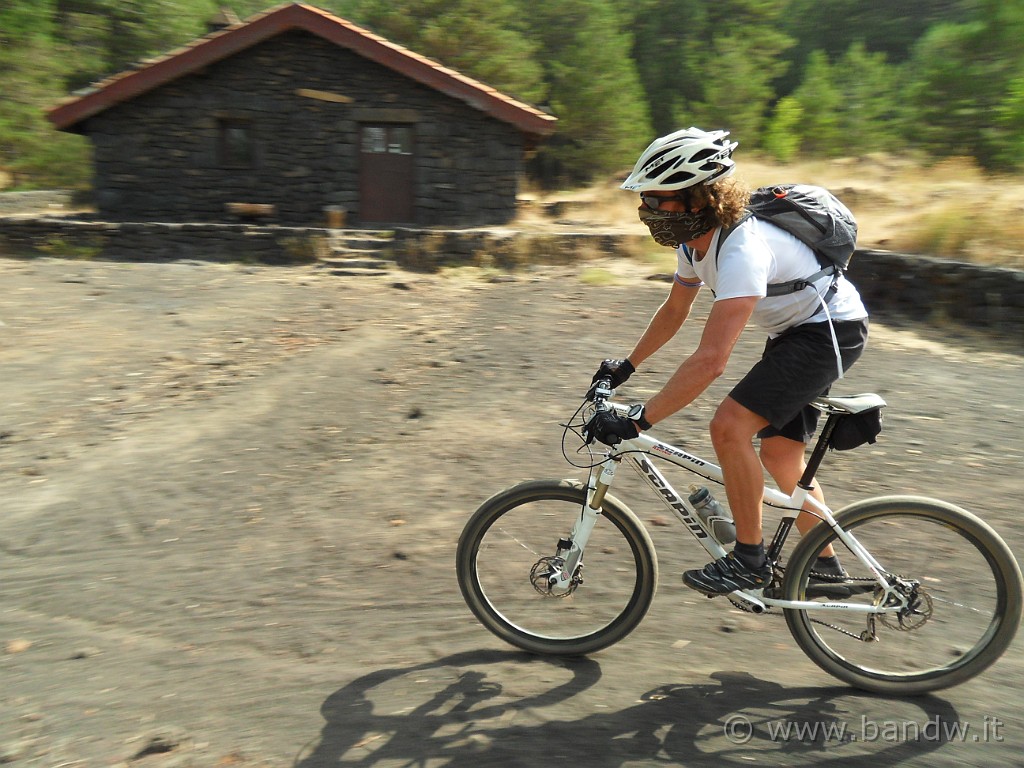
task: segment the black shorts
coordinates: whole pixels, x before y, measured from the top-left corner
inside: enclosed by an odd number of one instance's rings
[[[779,435],[801,442],[808,442],[816,430],[819,412],[808,405],[814,398],[827,394],[831,385],[839,378],[831,330],[827,321],[796,326],[767,341],[762,358],[732,390],[730,396],[741,405],[768,420],[770,425],[758,433],[759,439]],[[868,333],[868,320],[834,322],[844,372],[853,364],[863,353]]]

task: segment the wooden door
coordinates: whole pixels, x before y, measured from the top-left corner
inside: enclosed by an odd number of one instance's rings
[[[411,125],[395,124],[362,124],[360,134],[360,220],[365,223],[411,223],[415,221],[414,193],[414,169],[415,163],[413,130]]]

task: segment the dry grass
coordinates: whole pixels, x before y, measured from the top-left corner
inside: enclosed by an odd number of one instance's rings
[[[749,157],[741,157],[738,178],[751,187],[776,183],[799,182],[820,184],[832,190],[849,205],[859,219],[861,247],[923,254],[1024,269],[1024,178],[1019,176],[987,177],[969,160],[951,159],[927,166],[906,158],[875,154],[864,158],[801,162],[784,166]],[[534,201],[516,222],[527,227],[558,222],[578,228],[590,227],[642,234],[647,231],[636,221],[636,196],[619,190],[616,178],[584,189],[534,196]],[[656,260],[672,257],[668,250],[653,245],[642,257]],[[562,209],[553,217],[546,205],[562,201]]]
[[[585,284],[595,286],[606,286],[616,284],[620,282],[620,278],[610,270],[597,267],[593,267],[583,270],[578,279]]]

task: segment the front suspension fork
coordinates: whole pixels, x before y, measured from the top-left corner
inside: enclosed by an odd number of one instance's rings
[[[618,460],[609,458],[604,463],[596,481],[592,485],[588,485],[587,500],[583,505],[568,537],[559,542],[557,556],[563,559],[565,572],[571,575],[577,574],[587,543],[601,513],[601,509],[606,493],[613,482]]]

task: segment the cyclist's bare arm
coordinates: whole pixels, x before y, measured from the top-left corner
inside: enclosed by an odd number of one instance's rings
[[[646,404],[645,416],[652,424],[660,421],[686,406],[699,396],[709,385],[723,373],[736,342],[743,331],[760,297],[753,296],[728,299],[715,302],[707,320],[699,346],[682,364],[658,394],[652,397]]]
[[[689,287],[674,281],[669,295],[653,316],[647,328],[628,357],[631,363],[638,368],[642,362],[651,356],[676,334],[688,316],[693,303],[700,290],[699,286]]]

